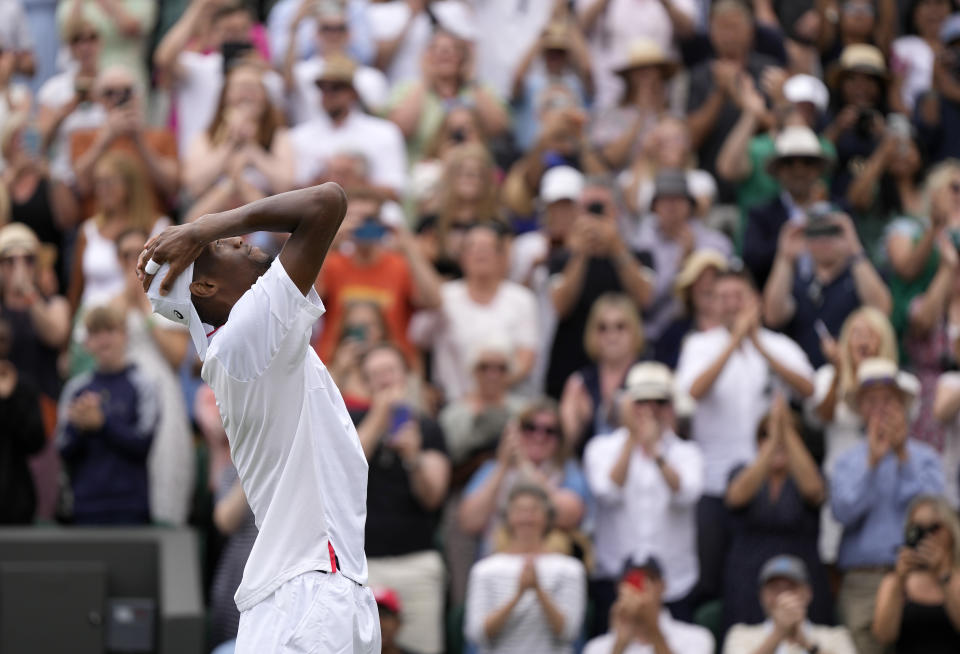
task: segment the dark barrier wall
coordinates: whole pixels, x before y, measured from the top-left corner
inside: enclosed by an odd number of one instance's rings
[[[200,654],[204,651],[205,621],[201,590],[196,538],[189,529],[119,529],[1,528],[0,536],[0,653],[7,654],[45,652],[72,652],[78,654],[99,654],[105,651],[106,600],[113,598],[141,598],[153,600],[157,608],[154,640],[157,654]]]

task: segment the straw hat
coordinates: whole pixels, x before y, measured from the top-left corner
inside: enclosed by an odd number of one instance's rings
[[[15,222],[7,225],[0,229],[0,257],[4,256],[14,250],[25,250],[31,254],[36,254],[41,246],[38,238],[32,229],[23,223]]]
[[[854,394],[855,403],[859,399],[861,394],[868,388],[883,385],[890,386],[897,390],[904,399],[909,413],[916,401],[920,391],[920,382],[914,375],[900,370],[896,363],[887,358],[867,358],[859,364],[857,371],[857,384]]]
[[[889,75],[883,53],[877,47],[867,44],[852,44],[845,47],[842,52],[839,60],[833,67],[828,77],[830,87],[836,87],[847,74],[858,72],[872,76],[883,82],[888,82]]]
[[[723,254],[716,250],[706,248],[695,251],[687,257],[674,283],[674,290],[677,295],[682,297],[686,292],[696,281],[705,270],[713,268],[720,272],[725,272],[728,268],[727,259]]]
[[[564,23],[558,22],[553,22],[548,25],[544,31],[543,38],[543,48],[551,50],[569,50],[569,31]]]
[[[345,82],[353,86],[357,66],[350,58],[343,55],[336,54],[325,58],[321,69],[315,78],[315,82]]]
[[[830,159],[824,155],[819,138],[811,129],[805,126],[788,126],[779,133],[775,141],[775,153],[767,163],[767,170],[771,175],[775,174],[777,166],[783,159],[798,157],[816,159],[824,166],[830,163]]]
[[[623,75],[637,68],[655,66],[660,68],[664,77],[669,78],[676,72],[679,65],[668,56],[658,43],[650,39],[640,38],[631,42],[627,54],[621,62],[614,70],[615,74]]]

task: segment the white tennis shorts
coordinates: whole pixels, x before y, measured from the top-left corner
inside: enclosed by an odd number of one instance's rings
[[[362,587],[338,573],[307,572],[294,578],[280,586],[273,594],[250,609],[241,613],[235,654],[381,654],[381,640],[378,609],[369,587]]]

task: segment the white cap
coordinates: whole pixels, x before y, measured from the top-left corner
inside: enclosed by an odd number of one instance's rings
[[[861,392],[870,386],[887,385],[894,387],[908,398],[908,402],[912,403],[920,391],[919,381],[914,375],[900,370],[895,362],[889,359],[876,357],[863,360],[859,365],[857,371],[857,393]]]
[[[545,206],[561,200],[578,200],[584,186],[584,175],[570,166],[557,166],[550,169],[543,175],[540,186],[539,199]]]
[[[207,347],[207,336],[205,328],[193,304],[190,286],[193,276],[193,264],[189,265],[175,280],[168,294],[162,297],[159,292],[160,284],[170,270],[169,263],[163,263],[153,279],[147,294],[154,312],[170,320],[187,327],[196,350],[201,360],[205,358]]]
[[[634,401],[651,400],[671,400],[673,395],[673,375],[667,366],[658,362],[641,362],[632,366],[627,375],[625,386],[626,392]]]
[[[783,86],[783,95],[787,101],[794,104],[804,102],[812,103],[818,111],[825,112],[829,104],[829,92],[825,84],[819,79],[813,76],[804,74],[798,74],[787,79]]]

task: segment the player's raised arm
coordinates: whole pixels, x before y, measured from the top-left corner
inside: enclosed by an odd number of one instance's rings
[[[205,247],[212,242],[257,231],[291,232],[291,236],[280,253],[280,260],[289,276],[303,294],[308,293],[318,274],[327,252],[345,216],[346,198],[342,189],[335,183],[326,183],[321,185],[271,196],[228,211],[203,216],[194,222],[168,228],[148,242],[138,261],[138,271],[146,291],[154,277],[143,269],[151,259],[158,264],[169,263],[172,270],[161,283],[161,293],[165,294],[179,274],[198,258]]]

